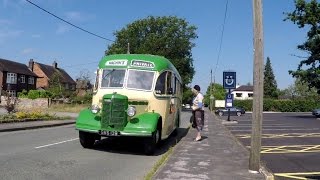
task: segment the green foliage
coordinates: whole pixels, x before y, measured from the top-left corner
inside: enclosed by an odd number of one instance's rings
[[[172,62],[179,72],[182,78],[184,85],[189,84],[192,80],[195,72],[194,70],[192,54],[192,49],[195,45],[192,41],[197,38],[196,31],[197,28],[193,25],[190,25],[185,19],[181,19],[175,16],[156,17],[150,16],[149,17],[135,21],[120,30],[115,32],[116,40],[112,45],[108,46],[108,50],[106,50],[106,54],[121,54],[127,53],[127,47],[130,42],[130,53],[139,54],[151,54],[163,56],[167,58]]]
[[[22,91],[23,92],[18,92],[18,97],[21,98],[27,98],[28,96],[28,90],[27,92],[24,88]]]
[[[301,78],[297,78],[294,83],[295,84],[291,85],[287,88],[281,91],[281,96],[290,97],[290,99],[298,99],[315,100],[319,100],[320,97],[318,93],[316,88],[310,88],[307,83],[304,82],[299,79]]]
[[[308,2],[305,0],[295,0],[295,9],[290,13],[285,13],[286,17],[285,21],[286,20],[290,20],[300,28],[308,28],[307,39],[302,45],[298,45],[298,49],[304,51],[309,55],[300,62],[296,71],[288,71],[293,77],[300,78],[302,82],[307,83],[310,88],[315,87],[320,93],[320,80],[319,76],[320,72],[320,66],[319,62],[320,58],[320,35],[319,37],[320,29],[320,4],[316,0],[312,0]]]
[[[31,111],[19,111],[15,113],[11,114],[0,115],[0,125],[1,123],[20,122],[27,121],[44,120],[59,120],[68,119],[71,117],[59,117],[55,115],[51,115],[48,113],[43,113],[42,110],[33,110]]]
[[[90,104],[92,101],[92,94],[88,93],[83,96],[75,96],[71,98],[71,102],[77,104]]]
[[[191,102],[193,98],[194,95],[193,94],[191,88],[187,87],[188,88],[184,88],[183,97],[182,102],[185,104],[187,104]]]
[[[210,104],[210,98],[211,94],[210,94],[212,91],[212,94],[215,100],[223,100],[225,99],[226,91],[221,84],[215,83],[213,83],[209,85],[206,92],[204,99],[204,101],[206,104]]]
[[[28,94],[28,98],[31,99],[36,99],[40,97],[40,92],[37,90],[30,90]]]
[[[315,100],[306,100],[300,99],[302,100],[297,99],[293,100],[282,100],[268,99],[264,99],[263,110],[266,111],[288,112],[309,112],[316,108],[320,108],[320,102]],[[234,106],[241,107],[242,107],[247,111],[252,111],[252,100],[235,100],[234,102]]]
[[[49,86],[48,91],[53,95],[51,96],[55,98],[58,97],[63,97],[63,92],[65,92],[65,90],[61,82],[62,76],[57,70],[56,73],[55,71],[49,81]]]
[[[264,75],[264,97],[269,98],[278,98],[278,94],[277,83],[275,79],[275,74],[274,76],[273,70],[271,64],[270,58],[268,57],[267,56],[267,61],[265,66]]]
[[[28,92],[25,90],[21,91],[23,92],[18,93],[18,97],[21,98],[37,99],[38,98],[48,98],[52,97],[52,94],[50,92],[42,90],[29,90],[29,92]]]

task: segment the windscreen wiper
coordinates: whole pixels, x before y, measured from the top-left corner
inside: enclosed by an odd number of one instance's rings
[[[113,69],[105,75],[102,79],[104,79],[113,72],[116,70],[114,69]]]

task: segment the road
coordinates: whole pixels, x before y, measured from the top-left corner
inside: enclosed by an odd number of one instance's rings
[[[262,128],[262,138],[261,161],[274,173],[276,178],[281,180],[284,179],[301,179],[305,178],[316,179],[320,179],[320,120],[317,119],[309,113],[265,113]],[[249,149],[251,140],[251,123],[252,119],[251,114],[247,114],[240,117],[231,116],[231,120],[237,120],[238,124],[225,125],[235,135],[241,143]],[[227,117],[222,117],[223,119],[227,119]]]
[[[59,179],[87,179],[119,179],[123,180],[128,179],[134,180],[141,179],[151,170],[154,165],[168,149],[186,135],[188,125],[191,113],[189,112],[183,112],[181,115],[181,128],[179,128],[177,137],[171,137],[163,143],[159,150],[157,150],[154,156],[147,156],[143,154],[143,147],[140,142],[129,139],[124,139],[106,138],[97,143],[94,149],[83,149],[79,143],[78,134],[73,125],[50,128],[0,133],[0,179],[12,180],[27,179],[38,180],[48,179],[52,180]]]

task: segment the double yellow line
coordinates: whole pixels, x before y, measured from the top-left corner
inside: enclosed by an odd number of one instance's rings
[[[275,176],[284,177],[294,179],[307,180],[308,178],[306,177],[311,176],[320,176],[320,172],[301,172],[299,173],[274,173]]]

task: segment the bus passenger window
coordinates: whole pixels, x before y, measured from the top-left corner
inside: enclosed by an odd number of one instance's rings
[[[165,88],[166,72],[164,72],[158,77],[155,88],[155,93],[158,94],[165,94]]]

